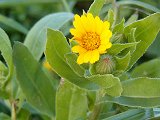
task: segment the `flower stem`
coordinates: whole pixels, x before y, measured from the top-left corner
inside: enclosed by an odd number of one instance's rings
[[[89,119],[90,120],[97,120],[99,116],[103,106],[102,104],[99,104],[100,98],[101,100],[103,93],[102,95],[102,91],[98,91],[97,93],[95,107],[94,105],[93,111],[90,116]]]
[[[16,102],[14,101],[11,102],[11,108],[12,106],[11,111],[11,120],[16,120]]]

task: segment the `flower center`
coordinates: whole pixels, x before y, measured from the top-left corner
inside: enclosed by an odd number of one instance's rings
[[[88,50],[93,50],[97,49],[100,45],[100,37],[97,33],[93,32],[87,32],[82,36],[81,43],[80,45],[84,48]]]

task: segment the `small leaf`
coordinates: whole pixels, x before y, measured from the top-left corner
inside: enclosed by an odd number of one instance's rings
[[[107,17],[108,17],[108,23],[109,21],[111,28],[112,26],[112,25],[114,22],[114,13],[112,9],[109,9]]]
[[[143,63],[140,65],[135,67],[131,73],[131,77],[135,78],[138,77],[149,77],[156,78],[160,78],[160,59],[155,59],[151,60],[147,62]]]
[[[66,81],[63,81],[59,88],[57,92],[56,99],[56,120],[76,120],[80,119],[85,120],[87,116],[88,104],[87,98],[86,91],[81,89],[74,85],[70,83],[65,80]]]
[[[98,16],[101,10],[101,9],[103,6],[105,2],[105,0],[94,0],[94,1],[90,7],[88,11],[88,13],[92,13],[93,15],[94,16]]]
[[[17,43],[14,45],[13,56],[14,62],[16,69],[17,79],[20,86],[23,92],[27,99],[36,109],[42,113],[52,117],[54,116],[55,108],[54,109],[55,103],[55,94],[56,88],[53,86],[52,85],[50,81],[51,81],[46,75],[43,70],[41,65],[36,61],[27,48],[21,43]]]
[[[117,60],[116,66],[116,70],[119,71],[125,71],[127,68],[129,64],[131,55],[130,56],[130,52],[128,52],[125,56],[121,58],[117,57],[115,57],[116,62]]]
[[[33,56],[38,60],[39,60],[43,53],[45,49],[46,39],[46,33],[47,27],[55,29],[60,29],[62,26],[73,18],[73,14],[71,13],[54,13],[56,14],[52,14],[48,15],[37,22],[29,32],[26,37],[25,40],[24,44],[25,44],[30,51],[32,51]]]
[[[129,34],[129,31],[134,28],[136,28],[135,37],[135,38],[137,42],[139,41],[139,44],[137,44],[136,50],[133,53],[131,57],[130,68],[134,65],[135,62],[144,54],[147,49],[151,44],[154,40],[160,29],[160,21],[159,23],[160,17],[160,13],[157,13],[153,14],[143,19],[138,21],[131,24],[125,28],[125,34]]]
[[[113,28],[113,33],[123,33],[124,29],[124,27],[125,19],[121,19],[123,20]]]
[[[107,53],[111,55],[117,55],[118,54],[125,49],[133,46],[137,44],[137,42],[132,42],[134,43],[129,43],[121,44],[119,43],[113,44],[111,48],[109,49],[108,49]]]
[[[136,42],[135,38],[135,34],[136,28],[132,28],[130,33],[128,35],[128,41],[129,43]],[[137,44],[133,46],[129,48],[128,47],[128,51],[130,51],[131,55],[136,49]]]
[[[142,78],[138,78],[127,80],[122,82],[123,89],[122,96],[132,97],[139,98],[149,98],[160,97],[160,91],[159,93],[160,89],[159,85],[160,83],[160,78],[150,78],[144,77]]]
[[[138,20],[138,13],[136,12],[133,14],[132,14],[126,22],[125,25],[126,26]]]

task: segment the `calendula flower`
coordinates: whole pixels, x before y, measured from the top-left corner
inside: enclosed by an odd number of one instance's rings
[[[70,29],[71,34],[75,37],[72,38],[79,44],[73,47],[72,48],[72,52],[76,53],[80,53],[79,54],[77,61],[78,64],[87,63],[89,63],[88,62],[92,64],[99,60],[100,54],[103,54],[107,52],[106,50],[110,48],[112,45],[112,43],[110,41],[111,35],[112,37],[112,32],[108,29],[110,28],[110,24],[108,21],[104,21],[104,23],[98,16],[94,17],[93,16],[90,12],[86,14],[81,15],[83,16],[75,15],[74,18],[75,19],[73,23],[74,26],[75,27]]]

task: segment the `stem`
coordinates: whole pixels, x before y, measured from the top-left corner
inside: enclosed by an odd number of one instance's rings
[[[102,97],[103,96],[102,91],[98,91],[97,94],[96,99],[96,103],[93,109],[93,111],[90,116],[89,119],[90,120],[97,120],[102,109],[103,105],[101,104],[99,104],[99,102]]]
[[[61,1],[67,12],[71,12],[71,11],[66,0],[61,0]]]
[[[11,108],[11,120],[16,120],[16,103],[17,102],[13,101],[11,103],[12,110]]]

